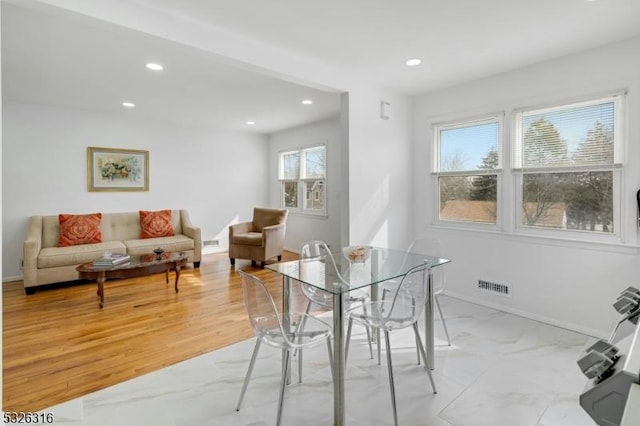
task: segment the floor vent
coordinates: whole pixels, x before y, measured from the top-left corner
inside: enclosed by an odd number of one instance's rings
[[[488,281],[482,280],[478,280],[478,289],[487,292],[494,294],[499,295],[506,297],[511,297],[512,295],[511,287],[508,285],[495,283]]]
[[[218,247],[219,245],[219,240],[206,240],[203,242],[203,246],[206,247]]]

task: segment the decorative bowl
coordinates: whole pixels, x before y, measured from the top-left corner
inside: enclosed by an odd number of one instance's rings
[[[162,255],[160,254],[164,253],[164,249],[160,248],[157,248],[153,250],[154,253],[158,255]]]
[[[364,262],[370,258],[371,252],[371,246],[365,246],[359,245],[361,246],[349,246],[342,249],[344,257],[351,262]]]

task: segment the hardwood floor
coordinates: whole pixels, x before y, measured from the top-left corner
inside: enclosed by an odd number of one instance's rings
[[[200,269],[187,268],[182,270],[178,294],[174,292],[172,282],[165,284],[164,274],[138,278],[108,281],[105,285],[105,307],[99,309],[95,283],[79,283],[39,288],[35,295],[26,296],[21,282],[3,283],[3,411],[36,411],[220,348],[253,336],[244,307],[240,277],[235,271],[239,269],[250,271],[265,281],[277,303],[282,299],[282,277],[266,269],[253,268],[249,261],[238,260],[235,269],[230,267],[227,253],[204,255]],[[292,303],[293,308],[303,309],[306,302],[296,287]],[[297,259],[297,254],[285,253],[283,260]]]

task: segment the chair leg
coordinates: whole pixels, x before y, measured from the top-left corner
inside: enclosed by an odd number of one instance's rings
[[[242,402],[247,389],[248,384],[252,373],[261,343],[259,339],[256,339],[256,341],[248,369],[245,378],[239,399],[236,410],[239,411]]]
[[[346,338],[345,351],[345,365],[347,360],[349,350],[351,334],[352,330],[352,325],[353,323],[351,319],[349,321]],[[365,326],[366,331],[367,335],[367,339],[369,347],[370,354],[370,358],[374,360],[372,343],[371,334],[370,330],[368,326]]]
[[[380,338],[381,338],[379,329],[376,329],[376,333],[377,351],[377,357],[378,365],[381,365],[381,343]]]
[[[417,364],[420,365],[421,363],[420,344],[416,338],[416,346]]]
[[[299,349],[298,364],[298,375],[299,383],[302,383],[303,363],[303,350],[301,349]]]
[[[307,317],[307,315],[309,315],[312,304],[312,302],[310,301],[308,301],[305,311],[305,315],[302,319],[299,324],[299,328],[298,328],[297,332],[300,332],[304,330],[304,327],[306,323]]]
[[[330,368],[331,368],[332,382],[336,381],[335,380],[334,371],[333,356],[333,352],[331,343],[331,339],[329,336],[327,339],[327,344],[329,356]],[[345,361],[346,363],[346,358]]]
[[[368,343],[370,354],[370,358],[373,359],[373,355],[372,342],[370,329],[368,325],[365,325],[367,336]],[[363,311],[365,315],[368,315],[367,310],[367,306],[364,302],[363,305]]]
[[[419,334],[418,326],[417,322],[413,324],[414,333],[418,344],[419,350],[422,355],[424,361],[426,372],[427,370],[428,375],[434,394],[437,393],[436,387],[433,378],[430,368],[430,366],[427,361],[426,357],[426,353]]]
[[[305,313],[306,314],[302,319],[298,325],[295,332],[296,334],[300,334],[304,331],[305,323],[306,325],[307,316],[305,316],[309,314],[312,303],[313,302],[309,301],[306,308]],[[302,383],[302,370],[303,364],[302,360],[303,354],[303,349],[296,349],[293,353],[294,358],[299,352],[298,369],[299,383]]]
[[[451,342],[450,338],[446,324],[441,308],[438,297],[438,295],[435,295],[434,298],[441,320],[444,329],[448,344],[448,346],[451,346]]]
[[[389,379],[389,383],[391,395],[392,408],[394,420],[394,425],[398,426],[397,411],[396,400],[395,389],[392,364],[391,355],[391,349],[390,344],[389,331],[385,330],[384,332],[387,355],[387,362]]]
[[[282,410],[287,378],[288,372],[290,354],[289,350],[284,351],[284,356],[281,381],[279,398],[279,402],[276,423],[277,426],[281,425],[282,414]]]
[[[370,354],[370,359],[374,359],[373,352],[372,343],[372,339],[371,332],[369,326],[365,326],[366,330],[367,337]]]
[[[349,320],[346,337],[345,350],[345,365],[346,365],[348,357],[350,341],[352,329],[353,320],[350,318]]]

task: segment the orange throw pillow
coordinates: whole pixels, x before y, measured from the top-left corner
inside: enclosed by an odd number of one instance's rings
[[[92,213],[94,214],[81,215],[59,214],[59,218],[60,234],[58,242],[58,247],[64,247],[76,245],[98,243],[102,242],[102,236],[100,226],[102,216],[101,213]]]
[[[171,210],[162,210],[160,211],[139,211],[140,221],[142,230],[141,235],[142,240],[143,239],[170,236],[174,236],[174,231],[171,220],[172,218],[172,214]]]

